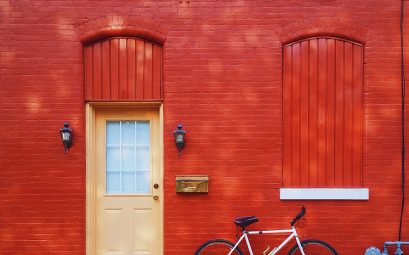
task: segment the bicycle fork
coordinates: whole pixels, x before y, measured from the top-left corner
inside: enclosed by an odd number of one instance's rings
[[[296,231],[294,227],[292,227],[294,236],[295,236],[295,238],[299,248],[302,255],[305,255],[303,248],[303,247]]]

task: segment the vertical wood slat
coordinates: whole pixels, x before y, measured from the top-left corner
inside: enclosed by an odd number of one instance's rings
[[[136,44],[135,45],[135,40],[131,39],[128,39],[127,42],[127,92],[128,90],[127,98],[130,99],[136,99],[136,91],[135,87],[136,79],[136,59],[135,54],[136,54],[135,50]]]
[[[161,47],[154,45],[153,52],[153,76],[152,74],[153,80],[153,98],[161,98],[162,93],[160,83],[161,85],[161,72],[162,72],[160,63],[161,63],[162,56]]]
[[[137,75],[136,82],[136,97],[139,98],[143,98],[144,96],[144,65],[145,49],[145,45],[144,41],[138,40],[136,42],[136,55],[137,53],[136,60],[136,66],[137,70],[136,71]]]
[[[144,75],[144,98],[152,98],[152,94],[153,90],[152,86],[153,86],[152,80],[152,76],[153,72],[152,73],[153,51],[152,44],[145,44],[145,48]]]
[[[120,39],[119,40],[119,97],[122,98],[127,98],[128,93],[127,74],[127,40],[126,38],[122,38]]]
[[[336,41],[335,49],[336,55],[336,65],[335,98],[335,143],[334,147],[335,163],[335,186],[342,187],[344,183],[343,177],[344,157],[344,134],[343,130],[344,118],[344,41]]]
[[[102,98],[111,98],[110,83],[110,45],[109,41],[106,41],[102,42],[102,52],[101,50],[102,56]]]
[[[362,46],[342,39],[321,37],[304,40],[284,47],[283,86],[283,118],[284,122],[283,137],[283,186],[288,187],[360,187],[362,183],[362,127],[363,69]]]
[[[117,100],[120,98],[119,95],[119,39],[114,39],[110,41],[110,48],[111,60],[110,64],[111,76],[111,89],[110,87],[111,93],[111,100]]]
[[[93,90],[94,88],[93,94],[96,99],[101,99],[102,97],[102,82],[101,84],[102,76],[102,67],[101,48],[101,44],[95,44],[93,47]]]
[[[92,62],[93,64],[92,58],[93,60],[92,53],[92,47],[89,47],[85,48],[85,55],[84,53],[85,61],[85,84],[86,84],[85,88],[85,92],[86,98],[93,98],[93,73]]]
[[[300,184],[300,126],[300,73],[301,69],[300,62],[300,45],[298,44],[293,46],[292,52],[293,56],[292,79],[292,110],[291,114],[292,118],[292,130],[291,128],[292,136],[292,142],[291,146],[292,150],[292,164],[293,166],[291,170],[292,172],[292,184],[299,186]]]
[[[292,149],[291,142],[292,138],[291,125],[291,121],[292,103],[285,105],[287,107],[283,107],[283,122],[284,127],[288,127],[283,129],[283,186],[288,187],[292,185],[291,177],[292,175]],[[284,55],[283,59],[284,64],[283,71],[283,102],[291,102],[292,94],[292,47],[285,47],[283,55]]]
[[[327,42],[327,99],[327,114],[326,139],[327,163],[326,167],[327,177],[327,187],[335,187],[335,170],[334,166],[335,158],[335,151],[334,147],[335,141],[335,75],[336,69],[335,62],[336,64],[335,49],[335,39],[328,39]]]
[[[300,123],[301,127],[300,148],[301,146],[300,165],[300,177],[301,187],[309,187],[309,159],[308,140],[309,134],[309,130],[302,127],[308,127],[309,120],[309,116],[308,107],[304,107],[308,104],[309,97],[308,96],[309,91],[308,88],[308,84],[309,70],[308,66],[309,58],[309,42],[305,41],[301,43],[301,103],[301,121]]]
[[[162,99],[161,78],[162,47],[149,42],[134,38],[113,38],[84,47],[85,69],[85,93],[87,101],[99,100],[108,101],[149,101]]]
[[[361,155],[362,147],[362,134],[363,112],[362,108],[363,104],[363,54],[362,47],[354,45],[353,70],[353,79],[354,83],[353,90],[353,98],[354,103],[353,108],[353,123],[354,123],[352,152],[353,180],[353,186],[363,186],[362,177],[362,159]]]
[[[345,51],[344,52],[345,55],[344,72],[344,129],[343,127],[344,133],[344,161],[344,167],[343,171],[344,175],[344,186],[352,186],[352,133],[353,125],[352,121],[353,113],[353,93],[352,95],[353,87],[353,50],[353,45],[347,42],[344,46]]]
[[[317,40],[310,40],[310,53],[309,51],[310,56],[308,69],[309,69],[309,106],[305,106],[309,108],[309,125],[303,128],[309,129],[309,185],[314,187],[318,186],[317,146],[317,121],[318,117],[317,115],[318,111],[317,107],[318,95],[317,96],[318,88],[318,79],[317,75],[318,71],[318,45]]]
[[[318,186],[327,186],[326,160],[326,109],[327,98],[326,95],[326,91],[327,83],[326,85],[327,65],[327,46],[326,39],[318,39],[318,101],[317,128],[317,164]]]

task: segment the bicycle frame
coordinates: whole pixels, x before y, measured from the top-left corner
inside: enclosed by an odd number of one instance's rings
[[[233,248],[229,253],[228,255],[231,255],[232,253],[238,246],[242,241],[244,239],[246,242],[248,250],[250,254],[250,255],[254,255],[250,242],[248,235],[271,234],[286,234],[286,233],[290,234],[280,245],[271,251],[268,255],[274,255],[278,253],[292,238],[295,238],[302,255],[305,255],[304,251],[297,233],[295,227],[290,228],[292,229],[275,230],[253,231],[243,231],[243,233]]]

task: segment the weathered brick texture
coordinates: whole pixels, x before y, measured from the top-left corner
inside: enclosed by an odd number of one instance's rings
[[[163,40],[164,137],[165,145],[165,255],[189,255],[206,239],[218,237],[234,240],[235,229],[231,221],[235,216],[255,214],[261,218],[260,227],[285,227],[302,203],[307,207],[308,225],[301,230],[302,236],[321,238],[334,245],[341,254],[359,255],[370,245],[382,246],[383,241],[397,239],[400,207],[401,155],[400,37],[399,32],[400,1],[326,0],[252,1],[176,0],[162,1],[82,1],[78,0],[56,1],[0,0],[0,194],[0,254],[85,254],[85,138],[83,49],[81,39],[91,40],[109,25],[113,35],[137,30],[150,39]],[[328,35],[348,38],[364,44],[364,99],[363,184],[370,189],[370,201],[283,202],[278,199],[282,179],[282,45],[291,41],[316,35]],[[176,174],[209,174],[211,179],[208,195],[181,195],[175,193],[175,178]],[[58,131],[64,121],[69,121],[75,133],[75,143],[68,154],[64,155]],[[180,159],[177,154],[172,133],[179,121],[187,129],[187,144]],[[409,240],[409,209],[405,209],[403,239]],[[272,242],[264,237],[255,247],[259,253]],[[409,29],[406,29],[406,48],[409,44]],[[404,24],[409,28],[409,17]],[[405,11],[409,14],[409,2]]]

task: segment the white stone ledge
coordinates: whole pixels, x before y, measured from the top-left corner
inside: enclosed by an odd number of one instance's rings
[[[280,188],[280,199],[283,200],[369,200],[369,190],[366,188]]]

